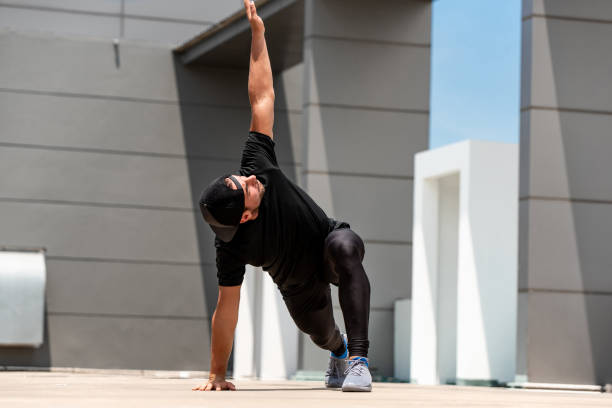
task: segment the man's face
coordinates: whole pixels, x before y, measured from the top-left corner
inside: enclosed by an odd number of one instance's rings
[[[245,209],[242,216],[241,223],[257,218],[260,204],[265,191],[264,186],[257,179],[254,175],[248,177],[233,175],[240,183],[244,191],[245,203]],[[237,188],[231,180],[228,178],[225,179],[226,185],[235,190]]]

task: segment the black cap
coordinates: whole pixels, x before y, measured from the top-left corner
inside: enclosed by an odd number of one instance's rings
[[[244,191],[239,181],[233,175],[224,175],[215,180],[203,191],[199,201],[200,209],[204,219],[210,226],[220,240],[226,242],[231,241],[237,231],[245,208],[244,197]],[[236,185],[237,189],[232,189],[225,184],[227,177]]]

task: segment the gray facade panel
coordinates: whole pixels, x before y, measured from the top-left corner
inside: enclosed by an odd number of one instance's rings
[[[314,54],[317,58],[305,57],[306,63],[311,65],[305,67],[309,103],[332,104],[378,108],[394,110],[415,110],[425,112],[429,110],[429,76],[430,50],[426,48],[313,38],[305,43],[305,54]],[[368,56],[368,64],[363,63],[364,54]],[[331,75],[332,72],[343,74],[339,75]]]
[[[173,62],[169,50],[157,48],[133,45],[121,47],[121,68],[116,68],[114,51],[111,42],[65,40],[59,41],[53,38],[8,34],[0,34],[0,47],[3,59],[13,63],[0,66],[0,87],[4,88],[59,92],[117,97],[126,97],[177,101]]]
[[[45,320],[45,342],[40,349],[14,348],[0,348],[0,364],[16,366],[63,367],[83,367],[117,369],[209,370],[208,352],[209,347],[208,321],[203,319],[169,319],[83,316],[77,315],[49,315]]]
[[[181,19],[190,20],[200,20],[204,22],[217,22],[227,17],[242,8],[243,4],[241,0],[173,0],[171,3],[166,0],[125,0],[125,13],[129,14],[161,18]]]
[[[530,216],[530,200],[519,200],[519,212],[518,247],[518,288],[528,288],[529,277],[530,271],[529,267],[530,245]]]
[[[612,66],[612,44],[609,40],[612,36],[612,24],[602,24],[589,22],[548,19],[534,19],[528,23],[532,25],[531,40],[531,62],[532,66],[530,100],[523,100],[523,107],[534,106],[559,107],[563,108],[612,112],[612,81],[607,80],[610,75],[609,67]]]
[[[0,242],[2,246],[17,247],[45,247],[48,251],[48,255],[87,258],[118,259],[200,263],[194,222],[195,212],[189,211],[167,211],[110,207],[81,206],[40,203],[8,202],[0,202]],[[203,236],[203,240],[209,237],[210,241],[204,250],[213,252],[212,237]]]
[[[428,140],[424,136],[428,134],[429,118],[428,114],[419,114],[400,112],[385,112],[357,109],[326,107],[310,107],[308,116],[310,132],[306,166],[312,171],[322,171],[400,176],[412,176],[414,166],[413,153],[428,149]]]
[[[52,335],[49,339],[53,367],[88,367],[103,368],[189,370],[209,370],[208,353],[209,347],[208,320],[180,319],[128,318],[50,315],[48,319],[49,331]]]
[[[367,0],[361,0],[351,1],[348,7],[346,1],[340,0],[312,1],[308,0],[305,3],[306,7],[315,9],[305,12],[307,16],[317,15],[312,20],[306,22],[305,36],[316,35],[348,38],[348,39],[402,42],[422,44],[429,44],[430,40],[431,6],[425,1],[412,1],[396,0],[386,1],[384,7],[375,7]],[[385,22],[381,24],[372,24],[372,21]],[[343,24],[338,24],[338,20],[342,20]]]
[[[612,151],[612,139],[609,134],[612,127],[612,115],[602,115],[582,113],[533,110],[522,114],[523,120],[529,127],[528,134],[536,136],[525,140],[525,148],[529,149],[527,168],[530,179],[528,183],[524,182],[521,196],[538,196],[612,201],[612,162],[609,158]]]
[[[0,186],[2,197],[62,200],[97,203],[169,207],[187,209],[194,208],[188,175],[187,164],[185,159],[152,157],[148,156],[107,154],[83,152],[71,152],[26,148],[0,147],[0,172],[11,175],[2,179]],[[220,173],[226,166],[224,162],[203,161],[201,166]]]
[[[95,262],[58,260],[53,258],[46,260],[48,279],[46,291],[47,311],[52,314],[72,313],[96,315],[116,315],[116,317],[152,317],[179,317],[204,318],[208,317],[203,290],[202,271],[199,265],[140,264],[116,262]]]
[[[329,216],[348,222],[357,233],[365,240],[399,241],[405,243],[410,242],[412,238],[412,206],[413,184],[412,180],[399,180],[395,179],[306,173],[305,178],[309,193],[326,212]],[[368,197],[377,197],[377,200],[364,199]]]
[[[187,147],[187,154],[209,158],[229,160],[238,168],[243,147],[249,133],[250,119],[250,108],[229,108],[194,106],[187,105],[181,107],[183,129],[187,135],[190,135],[185,143]],[[301,132],[302,120],[301,113],[284,110],[277,104],[278,109],[275,114],[274,138],[276,145],[275,149],[279,163],[294,163],[300,159],[301,151],[301,141],[299,137]]]
[[[370,350],[369,355],[371,372],[375,375],[393,376],[393,351],[394,331],[393,310],[371,310],[369,326],[370,334]]]
[[[367,243],[363,265],[371,284],[371,307],[376,309],[383,308],[391,310],[394,305],[394,301],[398,299],[411,298],[412,291],[411,290],[412,279],[411,272],[411,246],[407,245],[395,245]]]
[[[0,92],[0,143],[11,143],[82,149],[97,149],[127,152],[144,152],[160,154],[185,155],[179,104],[164,104],[92,98],[37,94],[30,93]],[[199,109],[206,115],[207,108],[203,107]]]
[[[165,102],[178,100],[177,80],[181,89],[181,102],[248,107],[248,97],[245,87],[249,73],[240,71],[208,70],[189,70],[179,65],[175,66],[170,49],[125,43],[120,46],[120,67],[116,66],[115,54],[111,42],[65,40],[59,41],[53,38],[0,33],[0,58],[12,63],[0,65],[0,88],[90,95],[96,97]]]
[[[533,110],[528,110],[521,112],[520,117],[519,160],[519,197],[527,197],[531,189],[530,177],[531,173],[530,165],[531,165],[530,131],[532,112],[536,112]]]
[[[609,140],[609,121],[612,111],[612,87],[609,77],[611,65],[612,2],[592,0],[583,2],[535,0],[524,2],[524,14],[546,14],[551,17],[534,16],[523,21],[522,106],[524,110],[521,117],[521,195],[525,198],[520,207],[519,284],[522,291],[519,313],[519,368],[529,381],[590,384],[611,382],[612,362],[605,347],[611,340],[609,317],[612,283],[609,272],[612,264],[608,243],[612,237],[612,186],[605,176],[610,173],[609,154],[612,149]]]
[[[119,37],[120,31],[120,21],[119,16],[92,15],[53,11],[7,7],[0,6],[0,28],[7,28],[19,31],[27,31],[36,32],[40,34],[57,34],[69,36],[79,36],[85,38],[101,38],[110,39]]]
[[[602,20],[608,20],[612,21],[612,12],[610,8],[610,4],[608,0],[582,0],[578,2],[574,0],[523,0],[523,18],[533,14],[546,15],[560,17],[580,18]]]
[[[121,13],[121,0],[3,0],[1,4],[13,5],[23,7],[30,7],[34,8],[38,7],[45,8],[51,8],[89,12],[116,13]]]
[[[143,41],[162,45],[175,46],[182,44],[185,40],[193,37],[212,26],[210,24],[152,20],[126,17],[124,20],[124,38],[131,40]]]
[[[529,293],[528,365],[529,373],[529,381],[578,384],[604,384],[612,382],[612,358],[607,351],[612,340],[612,325],[610,325],[610,311],[612,307],[612,296],[553,293]]]
[[[239,165],[240,155],[249,130],[250,112],[248,107],[241,108],[171,103],[167,104],[49,94],[10,92],[0,92],[0,143],[33,145],[43,147],[109,151],[117,153],[151,153],[159,155],[185,156],[203,159],[228,160]],[[291,163],[301,158],[301,112],[285,110],[279,102],[276,113],[275,136],[277,157],[281,163]],[[184,129],[195,135],[185,143]]]
[[[608,292],[612,293],[612,274],[608,273],[612,268],[612,254],[609,249],[612,238],[612,204],[598,204],[578,202],[531,200],[521,206],[528,205],[528,218],[529,250],[525,264],[528,271],[527,288],[582,291]]]
[[[303,62],[276,75],[274,79],[275,95],[275,102],[277,107],[281,105],[290,110],[301,112],[303,103]]]

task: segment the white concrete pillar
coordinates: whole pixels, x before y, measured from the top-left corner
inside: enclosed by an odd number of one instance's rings
[[[298,354],[298,331],[286,308],[279,291],[269,275],[258,268],[247,265],[247,269],[241,291],[241,295],[239,317],[235,335],[233,375],[237,378],[286,379],[294,375],[297,370]]]
[[[260,351],[261,355],[259,378],[264,379],[288,379],[297,372],[298,352],[298,330],[289,314],[279,291],[268,274],[263,274],[263,280],[261,300],[262,304],[262,318]]]
[[[258,351],[259,347],[261,310],[260,300],[262,276],[264,272],[259,268],[255,268],[247,264],[247,268],[241,289],[241,293],[238,322],[236,327],[233,352],[233,376],[236,378],[252,378],[257,377],[258,369]]]
[[[494,381],[513,381],[515,369],[517,263],[518,175],[518,146],[478,141],[466,141],[416,155],[415,172],[414,233],[411,376],[417,383],[430,384],[451,382]]]

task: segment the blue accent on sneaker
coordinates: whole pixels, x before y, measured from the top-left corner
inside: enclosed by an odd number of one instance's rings
[[[364,362],[367,368],[368,367],[369,369],[369,362],[367,358],[365,357],[356,356],[349,359],[349,361],[352,361],[359,360]]]
[[[341,337],[344,344],[344,353],[341,355],[336,355],[335,353],[331,352],[330,352],[332,357],[339,359],[346,359],[348,356],[348,351],[346,335],[343,334]]]

